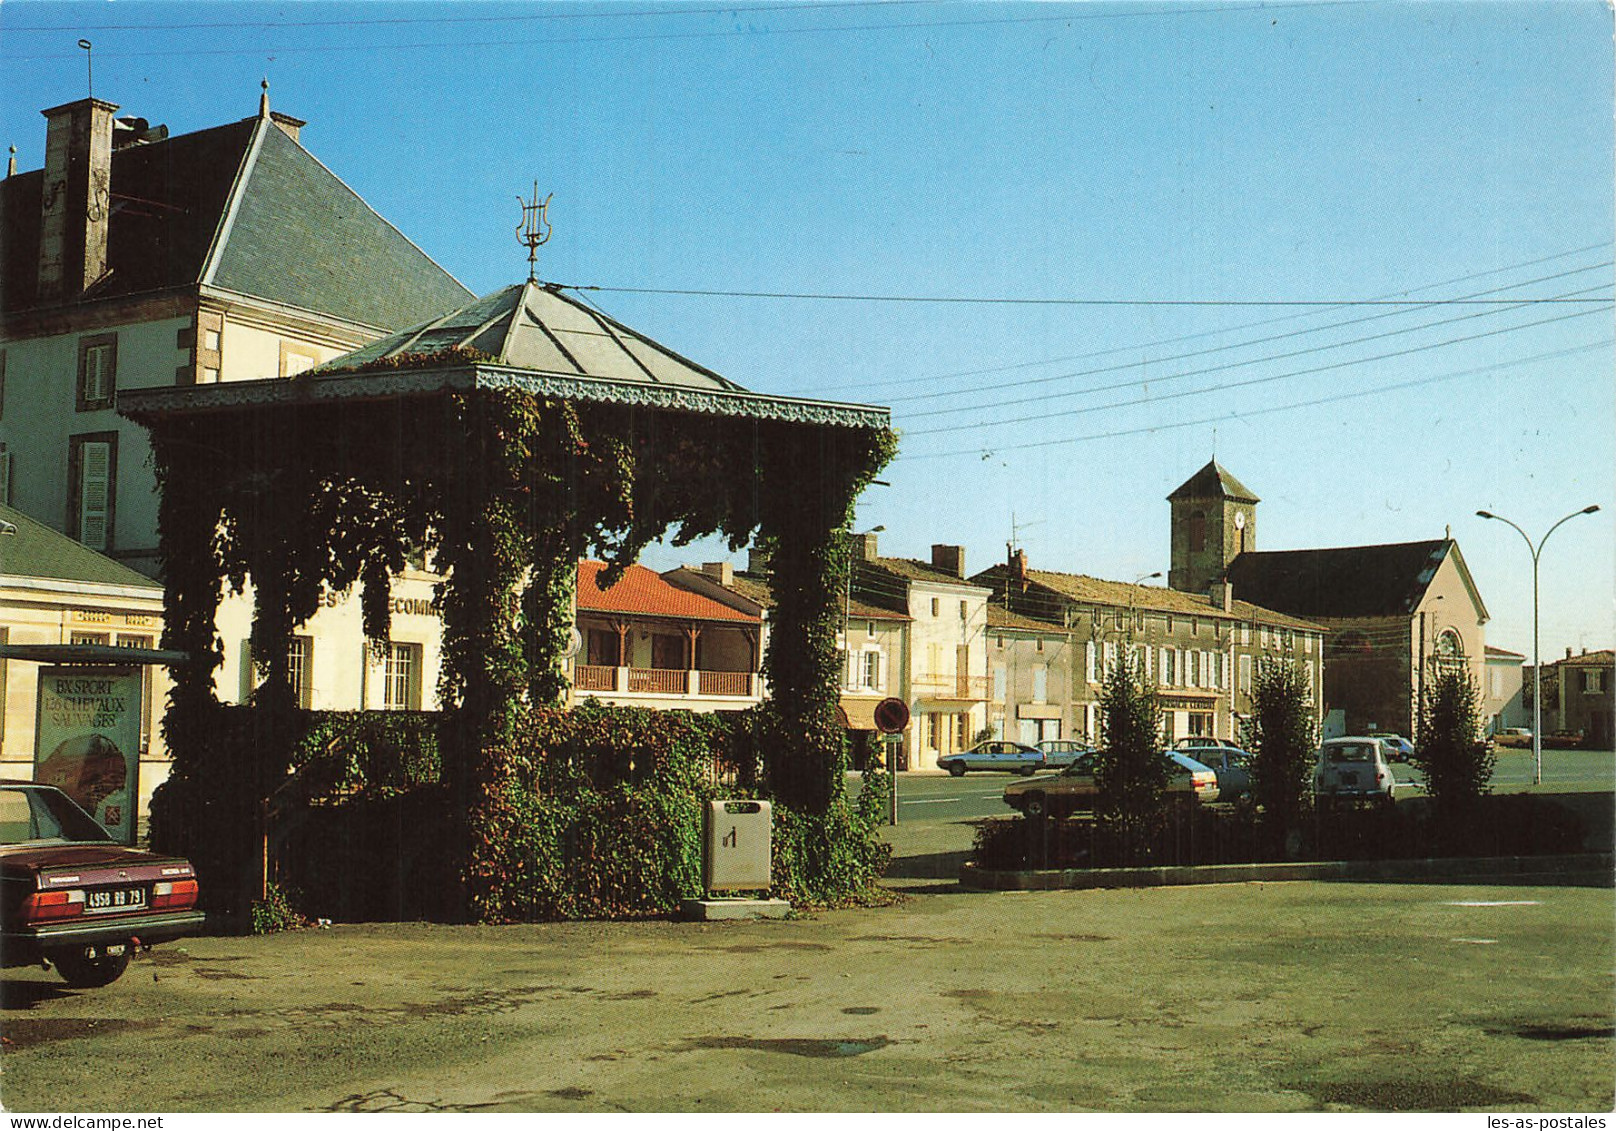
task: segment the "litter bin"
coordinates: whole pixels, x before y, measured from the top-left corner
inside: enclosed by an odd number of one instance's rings
[[[716,800],[708,803],[704,857],[705,867],[705,886],[708,891],[767,890],[771,885],[771,855],[772,819],[770,802],[755,800]]]

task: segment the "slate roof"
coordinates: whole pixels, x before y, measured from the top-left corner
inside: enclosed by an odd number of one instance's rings
[[[1235,557],[1226,574],[1238,596],[1297,616],[1341,619],[1412,615],[1444,558],[1456,549],[1450,539],[1406,543],[1304,550],[1247,552]]]
[[[111,173],[112,210],[108,227],[108,275],[85,295],[86,299],[110,298],[207,284],[384,330],[407,324],[464,303],[471,293],[381,217],[336,176],[268,119],[254,118],[113,151]],[[42,169],[0,179],[0,309],[9,315],[36,305]]]
[[[456,347],[475,349],[491,356],[493,364],[566,376],[697,389],[744,392],[741,386],[686,358],[621,323],[551,287],[529,282],[510,286],[410,328],[382,338],[325,364],[320,372],[349,369],[387,357],[433,353]]]
[[[1260,502],[1259,498],[1214,459],[1168,496],[1168,500],[1226,498],[1252,503]]]
[[[1205,597],[1171,589],[1104,580],[1083,575],[1028,569],[1026,579],[1051,594],[1048,613],[1052,621],[1062,616],[1063,599],[1077,605],[1123,608],[1231,620],[1243,620],[1322,633],[1322,626],[1306,619],[1241,599],[1234,600],[1228,613]],[[1007,566],[997,565],[973,577],[973,583],[986,586],[1002,597]]]
[[[598,578],[606,568],[606,562],[584,561],[578,564],[576,599],[578,611],[609,614],[654,616],[687,620],[723,621],[757,626],[759,619],[707,597],[673,585],[656,572],[638,564],[630,565],[617,583],[605,590],[599,589]]]
[[[0,519],[17,526],[17,534],[0,534],[0,575],[64,581],[147,590],[155,597],[161,597],[163,585],[113,559],[97,552],[11,507],[0,505]]]
[[[315,158],[273,124],[259,121],[242,175],[243,186],[206,280],[210,285],[379,328],[393,328],[463,304],[472,295]]]

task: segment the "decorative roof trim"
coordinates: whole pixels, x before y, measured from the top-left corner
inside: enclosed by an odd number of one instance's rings
[[[860,428],[889,428],[891,414],[886,408],[727,391],[550,374],[537,371],[488,365],[475,366],[477,388],[516,389],[533,395],[697,413]]]
[[[291,379],[276,378],[203,385],[119,390],[119,414],[138,420],[175,414],[203,413],[259,406],[266,407],[432,395],[446,390],[515,389],[536,396],[724,416],[870,429],[890,427],[890,410],[879,407],[667,385],[651,385],[480,364],[470,367],[303,376]]]

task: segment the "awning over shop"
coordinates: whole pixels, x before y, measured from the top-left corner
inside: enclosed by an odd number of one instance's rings
[[[874,731],[878,729],[874,717],[875,708],[882,700],[842,696],[838,704],[837,718],[840,725],[849,730]]]
[[[185,652],[128,647],[100,644],[0,644],[0,659],[30,661],[45,664],[74,664],[107,666],[172,665],[189,663],[190,658]]]

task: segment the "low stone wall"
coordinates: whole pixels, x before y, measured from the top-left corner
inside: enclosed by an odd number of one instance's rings
[[[1174,886],[1200,884],[1333,880],[1371,881],[1495,879],[1502,884],[1575,884],[1593,886],[1616,886],[1616,859],[1609,852],[1571,855],[1364,861],[1295,862],[1171,867],[1008,871],[988,870],[967,862],[959,872],[962,886],[984,890],[1043,890]]]

